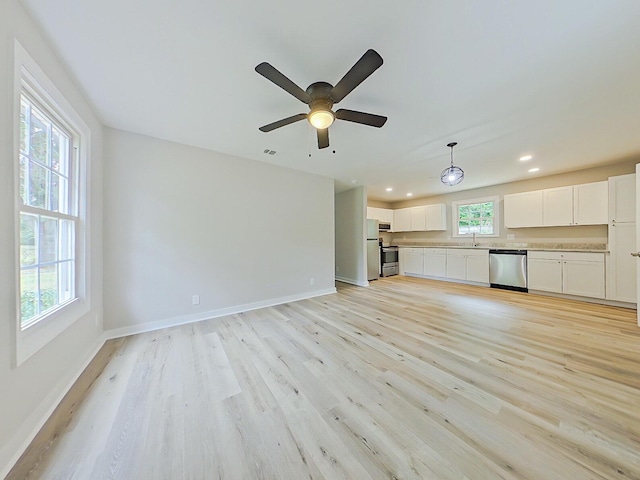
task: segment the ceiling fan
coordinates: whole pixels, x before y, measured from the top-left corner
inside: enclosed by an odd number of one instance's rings
[[[306,90],[302,89],[274,67],[266,62],[261,63],[254,68],[258,73],[309,106],[311,112],[298,114],[263,126],[258,129],[265,133],[301,120],[306,119],[317,129],[318,148],[323,149],[329,146],[328,128],[335,119],[343,120],[379,128],[385,124],[388,117],[346,109],[340,109],[333,113],[332,106],[343,99],[361,83],[383,64],[383,59],[375,50],[369,49],[353,66],[335,86],[321,81],[312,83]]]

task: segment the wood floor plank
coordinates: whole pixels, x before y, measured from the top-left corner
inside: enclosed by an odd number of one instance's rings
[[[373,282],[368,289],[338,283],[338,293],[107,342],[6,479],[141,479],[396,479],[473,480],[640,479],[640,331],[633,310],[536,295],[406,277],[393,277]]]

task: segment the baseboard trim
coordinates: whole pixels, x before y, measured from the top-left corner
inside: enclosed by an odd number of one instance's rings
[[[0,469],[0,478],[5,478],[27,449],[33,440],[51,416],[66,395],[102,347],[107,339],[106,335],[102,334],[98,338],[86,357],[72,377],[59,388],[55,388],[38,406],[21,426],[19,430],[13,435],[11,439],[0,451],[0,459],[5,458],[9,458]]]
[[[335,279],[337,281],[363,287],[367,287],[369,286],[369,282],[363,282],[356,280],[344,277],[336,276]]]
[[[113,339],[136,334],[148,332],[170,327],[192,323],[228,315],[269,307],[316,297],[336,293],[335,287],[321,290],[256,302],[203,312],[195,314],[169,318],[140,324],[117,328],[105,331],[106,339]]]

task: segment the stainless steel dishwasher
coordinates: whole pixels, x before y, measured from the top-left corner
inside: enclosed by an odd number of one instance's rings
[[[527,292],[527,250],[489,250],[489,267],[490,287],[497,288]]]

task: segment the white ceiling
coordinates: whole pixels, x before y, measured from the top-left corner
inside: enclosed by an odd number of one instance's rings
[[[83,89],[104,125],[335,178],[338,190],[354,184],[367,186],[370,199],[402,201],[409,190],[414,198],[530,178],[529,168],[540,167],[539,175],[547,175],[640,156],[640,0],[406,0],[399,2],[375,0],[327,0],[320,2],[293,0],[248,1],[182,0],[116,0],[97,2],[82,0],[23,0]],[[313,128],[305,120],[265,134],[258,127],[298,113],[307,113],[308,107],[255,72],[253,67],[266,60],[304,89],[319,79],[335,84],[369,47],[379,52],[385,63],[336,107],[389,116],[381,130],[338,120],[330,129],[331,148],[318,151]],[[447,188],[439,183],[439,172],[449,164],[448,142],[458,141],[453,160],[467,172],[463,184]],[[535,157],[527,163],[517,161],[525,153]],[[278,152],[273,157],[262,153],[267,148]]]

